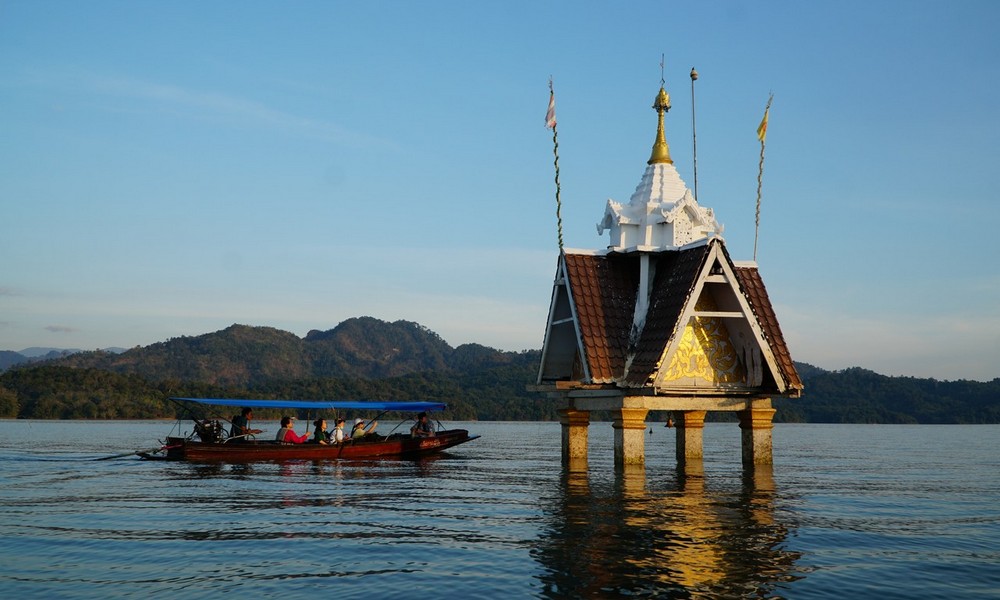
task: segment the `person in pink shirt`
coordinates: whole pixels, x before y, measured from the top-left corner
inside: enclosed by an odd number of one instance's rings
[[[287,443],[291,443],[300,444],[306,442],[309,438],[308,433],[299,436],[293,431],[294,424],[291,417],[286,416],[281,418],[281,427],[276,435],[276,441]]]

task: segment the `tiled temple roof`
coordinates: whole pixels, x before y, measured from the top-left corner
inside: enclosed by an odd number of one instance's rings
[[[742,290],[758,320],[784,379],[790,389],[801,391],[804,386],[795,368],[788,348],[785,341],[762,279],[756,267],[736,267],[734,270]]]
[[[567,253],[565,257],[568,276],[592,383],[614,383],[624,373],[639,281],[639,262],[632,257],[616,254],[599,256]]]
[[[584,356],[592,384],[616,384],[623,387],[635,388],[651,386],[667,346],[683,327],[679,320],[690,299],[714,245],[720,244],[726,261],[732,264],[721,241],[712,241],[706,244],[680,250],[654,253],[654,271],[648,311],[637,340],[632,340],[636,303],[640,274],[640,254],[564,254],[568,282],[578,321]],[[756,267],[733,267],[740,289],[757,319],[787,387],[793,394],[802,389],[802,383],[795,369],[762,281]]]

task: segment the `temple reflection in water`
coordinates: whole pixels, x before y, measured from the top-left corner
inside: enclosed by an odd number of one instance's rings
[[[691,461],[671,473],[656,473],[656,481],[648,481],[644,465],[627,465],[614,471],[614,479],[593,484],[584,462],[566,464],[559,486],[558,497],[544,508],[547,525],[532,555],[542,568],[539,578],[543,597],[557,598],[568,597],[780,597],[780,584],[797,579],[792,567],[799,555],[784,549],[790,528],[775,517],[775,486],[770,465],[745,468],[742,479],[706,480],[701,461]]]

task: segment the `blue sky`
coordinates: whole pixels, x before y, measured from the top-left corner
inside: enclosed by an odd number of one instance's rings
[[[551,134],[542,126],[551,74],[557,94],[565,246],[596,249],[608,243],[595,229],[608,198],[627,201],[643,173],[655,132],[661,53],[674,108],[667,117],[667,137],[677,169],[693,188],[690,69],[696,68],[699,203],[715,210],[734,260],[752,259],[758,147],[755,131],[770,91],[775,95],[766,150],[758,262],[794,358],[830,369],[863,366],[889,375],[988,380],[1000,376],[1000,223],[996,101],[1000,74],[1000,4],[993,2],[490,2],[68,2],[4,0],[0,13],[0,349],[129,347],[214,331],[235,323],[276,327],[300,335],[361,315],[420,322],[454,345],[475,342],[510,350],[541,347],[557,252]]]

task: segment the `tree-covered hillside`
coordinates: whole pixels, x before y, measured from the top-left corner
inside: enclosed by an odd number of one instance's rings
[[[223,330],[198,336],[181,337],[116,354],[98,351],[77,353],[62,359],[45,363],[139,375],[150,381],[168,380],[195,381],[224,386],[252,386],[276,380],[331,378],[392,378],[414,373],[460,370],[469,371],[509,364],[525,364],[527,353],[504,352],[472,344],[453,348],[435,333],[417,323],[401,321],[391,323],[368,317],[348,319],[329,331],[311,331],[303,338],[269,327],[254,327],[235,324]]]
[[[448,419],[514,420],[555,420],[556,408],[546,396],[526,391],[537,375],[540,351],[505,352],[472,343],[453,348],[433,332],[415,323],[402,321],[390,323],[367,317],[347,320],[328,332],[312,331],[303,338],[273,328],[238,325],[197,337],[183,337],[117,354],[102,352],[81,353],[46,362],[16,365],[0,376],[0,417],[43,418],[135,418],[172,416],[177,408],[165,400],[171,396],[370,400],[436,400],[450,404]],[[802,399],[775,399],[776,421],[851,423],[1000,423],[1000,378],[989,382],[951,381],[884,376],[858,367],[832,373],[808,364],[796,364],[806,388]],[[652,413],[649,420],[667,418],[663,413]],[[732,418],[724,413],[712,414],[713,418]]]
[[[804,379],[806,389],[803,398],[796,400],[776,399],[774,403],[782,419],[788,421],[839,423],[1000,423],[1000,378],[987,383],[971,381],[941,381],[908,377],[889,377],[856,367],[837,372],[819,371]]]

